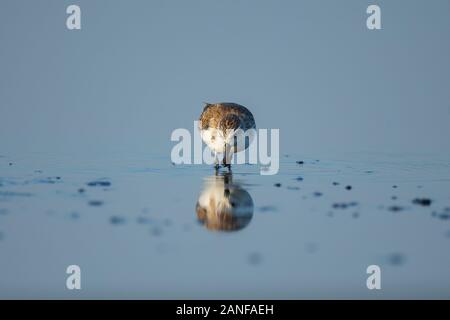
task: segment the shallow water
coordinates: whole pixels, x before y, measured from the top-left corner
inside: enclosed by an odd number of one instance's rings
[[[216,175],[210,166],[173,166],[168,157],[97,157],[86,160],[80,158],[35,154],[27,157],[1,156],[0,162],[0,298],[414,298],[448,298],[450,294],[450,193],[450,162],[448,158],[411,155],[365,154],[328,157],[282,156],[279,175],[261,176],[257,165],[235,166],[231,175],[220,172]],[[82,291],[65,289],[66,267],[72,264],[80,265],[82,272]],[[382,290],[368,290],[366,268],[374,263],[382,269]],[[199,212],[197,202],[215,206]],[[432,200],[430,205],[426,202],[412,203],[415,198]],[[222,213],[214,217],[215,210]]]

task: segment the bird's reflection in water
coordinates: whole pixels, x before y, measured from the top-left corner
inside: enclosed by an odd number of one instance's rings
[[[241,230],[249,224],[253,215],[254,206],[253,201],[249,193],[241,186],[237,183],[233,182],[231,173],[223,173],[220,175],[209,177],[205,180],[204,188],[199,197],[196,206],[196,210],[198,221],[208,229],[214,231],[223,231],[228,232]]]

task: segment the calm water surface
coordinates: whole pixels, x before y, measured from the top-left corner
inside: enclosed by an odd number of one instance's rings
[[[414,298],[450,298],[450,157],[378,154],[354,154],[337,157],[313,157],[283,154],[279,175],[261,176],[257,165],[235,166],[231,175],[221,171],[216,175],[210,166],[173,166],[168,157],[141,155],[123,157],[117,156],[75,157],[34,154],[21,157],[4,154],[0,158],[0,298]],[[369,291],[366,287],[366,267],[374,263],[382,267],[382,291]],[[66,266],[78,264],[82,271],[82,290],[70,291],[65,288]]]

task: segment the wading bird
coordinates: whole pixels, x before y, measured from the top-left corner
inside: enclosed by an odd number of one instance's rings
[[[202,139],[215,154],[215,167],[217,170],[220,166],[218,157],[218,153],[223,153],[222,165],[231,169],[231,160],[233,154],[244,150],[248,148],[254,137],[256,127],[254,118],[251,112],[244,106],[234,103],[206,103],[199,120],[199,128]]]

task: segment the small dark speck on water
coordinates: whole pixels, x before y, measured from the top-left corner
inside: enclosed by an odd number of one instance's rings
[[[274,186],[277,187],[281,187],[282,184],[280,183],[275,183]]]
[[[46,178],[45,178],[37,180],[38,183],[47,184],[55,184],[56,182],[55,183],[56,178],[48,177]]]
[[[302,165],[304,164],[304,161],[296,161],[297,164]]]
[[[300,190],[300,188],[296,186],[288,186],[287,189],[290,190]]]
[[[411,202],[414,204],[424,206],[430,206],[432,202],[432,200],[427,198],[416,198]]]
[[[304,179],[304,178],[299,176],[299,177],[296,178],[297,181],[303,181]]]
[[[398,212],[404,210],[404,208],[403,207],[394,205],[395,206],[392,206],[388,207],[388,210],[394,212]]]
[[[315,192],[312,194],[316,197],[319,197],[323,195],[321,192]]]
[[[372,174],[370,173],[374,173],[374,171],[368,170],[369,171],[365,171],[365,173]]]
[[[93,187],[101,186],[102,187],[106,187],[111,186],[111,182],[107,181],[90,181],[92,182],[88,182],[87,185]]]
[[[333,182],[332,184],[335,186],[339,185],[339,182]]]
[[[398,186],[397,185],[393,185],[392,188],[398,188]]]
[[[83,188],[79,188],[78,191],[80,193],[84,193],[85,191],[85,189]]]
[[[331,206],[335,209],[347,209],[349,207],[353,207],[358,205],[358,203],[356,202],[343,203],[345,202],[341,203],[335,203]]]
[[[348,185],[344,188],[347,190],[351,190],[352,188],[352,186],[350,185]]]
[[[257,209],[261,212],[273,212],[277,211],[277,208],[274,206],[268,205],[264,205],[266,206],[262,206]]]
[[[247,260],[249,264],[255,266],[261,264],[262,260],[262,255],[259,253],[257,252],[253,252],[248,255]]]
[[[126,221],[125,218],[118,216],[113,216],[111,217],[110,218],[110,223],[113,225],[121,225],[125,224]]]
[[[403,254],[399,253],[391,253],[393,254],[389,254],[387,258],[388,263],[393,266],[400,266],[404,264],[406,260],[405,256]]]
[[[92,200],[87,203],[91,206],[99,206],[103,205],[103,201],[97,200]]]
[[[9,166],[12,166],[14,164],[11,162],[10,161]]]
[[[397,196],[392,196],[391,199],[393,200],[397,200]]]
[[[435,211],[432,212],[432,217],[436,217],[442,220],[449,220],[450,218],[450,210],[446,210],[449,208],[445,208],[443,212],[438,213]]]

